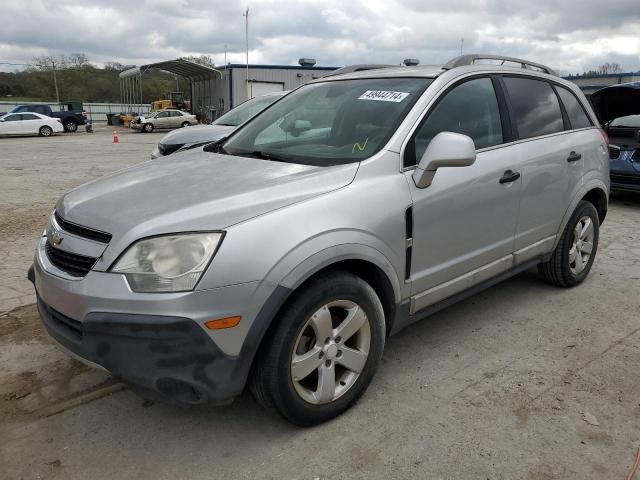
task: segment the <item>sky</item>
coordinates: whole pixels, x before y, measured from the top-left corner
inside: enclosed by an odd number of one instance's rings
[[[249,7],[249,63],[295,64],[300,57],[316,58],[318,65],[335,66],[362,63],[399,63],[406,58],[418,58],[422,64],[441,64],[460,54],[461,42],[464,53],[487,53],[520,57],[546,64],[564,74],[580,73],[607,62],[617,62],[627,71],[640,71],[640,4],[638,0],[597,1],[593,0],[439,0],[297,0],[177,0],[3,0],[0,12],[0,63],[29,63],[34,56],[85,53],[97,66],[109,61],[137,65],[189,55],[208,54],[218,64],[224,64],[226,44],[228,63],[245,63],[245,26],[243,12]],[[0,64],[0,71],[11,71],[25,67]]]

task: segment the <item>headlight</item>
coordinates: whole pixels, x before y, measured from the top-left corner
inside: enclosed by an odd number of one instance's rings
[[[130,246],[110,270],[113,272],[125,274],[130,287],[133,291],[150,293],[188,291],[193,289],[212,258],[222,238],[223,233],[192,233],[188,234],[175,234],[150,238],[141,240]]]

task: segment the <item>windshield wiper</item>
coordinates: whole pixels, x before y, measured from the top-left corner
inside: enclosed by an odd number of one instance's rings
[[[277,156],[278,155],[275,156],[270,153],[265,152],[256,150],[248,154],[256,158],[273,161],[280,162],[290,162],[290,160],[286,158]]]
[[[217,153],[228,154],[228,152],[224,149],[222,145],[226,141],[228,137],[224,137],[218,140],[208,144],[203,148],[203,152],[204,151],[212,153]]]

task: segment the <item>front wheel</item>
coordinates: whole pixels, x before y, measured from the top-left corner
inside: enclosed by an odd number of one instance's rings
[[[142,130],[144,131],[142,132],[150,133],[153,131],[154,127],[152,124],[148,123],[144,124]]]
[[[549,261],[539,265],[539,271],[544,279],[548,282],[561,287],[572,287],[582,283],[587,276],[593,264],[597,250],[599,235],[599,219],[597,211],[593,204],[587,201],[581,201],[570,219]]]
[[[53,132],[52,128],[48,126],[41,126],[39,130],[39,135],[45,137],[51,136]]]
[[[352,406],[366,390],[381,360],[385,338],[385,324],[383,308],[373,288],[360,278],[345,271],[320,275],[297,293],[275,321],[279,323],[264,339],[248,384],[256,400],[268,409],[275,410],[292,423],[303,426],[314,425],[338,416]]]

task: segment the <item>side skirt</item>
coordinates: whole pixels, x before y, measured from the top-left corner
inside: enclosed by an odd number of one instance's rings
[[[411,299],[404,300],[396,308],[396,317],[390,335],[393,335],[415,322],[423,319],[462,300],[472,296],[484,290],[533,267],[542,262],[547,261],[551,254],[537,257],[501,273],[472,287],[451,296],[438,302],[428,306],[411,314]]]

